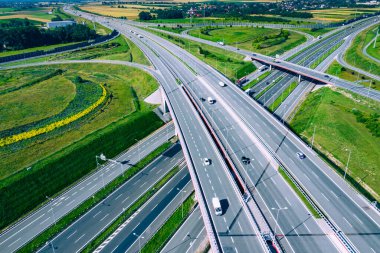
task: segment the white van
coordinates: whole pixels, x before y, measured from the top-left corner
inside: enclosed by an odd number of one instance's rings
[[[226,84],[224,82],[220,81],[219,80],[219,85],[222,87],[226,86]]]
[[[215,210],[215,214],[218,216],[222,215],[222,210],[219,198],[215,197],[213,199],[212,197],[212,202],[214,210]]]
[[[213,98],[209,97],[208,96],[207,100],[209,104],[213,104],[215,102]]]

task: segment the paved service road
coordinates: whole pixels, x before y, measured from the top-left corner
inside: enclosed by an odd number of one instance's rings
[[[196,249],[198,249],[200,245],[205,239],[207,235],[206,235],[204,226],[199,208],[197,207],[186,220],[165,246],[160,252],[163,253],[194,253]]]
[[[114,221],[123,211],[127,209],[149,190],[175,166],[184,158],[179,144],[176,144],[146,167],[116,190],[100,203],[80,217],[80,218],[51,241],[54,246],[56,252],[77,252],[84,248],[87,244]],[[38,252],[51,252],[51,245],[47,245]]]
[[[107,184],[120,175],[133,164],[138,163],[139,157],[143,158],[165,142],[169,138],[174,135],[174,125],[170,123],[161,128],[140,142],[139,145],[132,146],[129,150],[112,159],[123,163],[122,167],[118,164],[108,163],[102,168],[85,178],[77,184],[42,207],[1,234],[0,239],[0,251],[5,253],[14,252],[54,223],[53,217],[58,220],[82,203],[103,187],[103,183]]]
[[[193,190],[190,180],[190,176],[187,167],[185,167],[172,178],[144,207],[140,209],[137,215],[127,223],[125,227],[115,236],[108,243],[100,252],[111,253],[138,252],[139,250],[139,243],[142,247],[149,239],[160,226],[157,223],[167,220],[175,209],[181,204],[182,198],[186,198]],[[139,242],[138,237],[133,234],[142,236]],[[183,197],[181,191],[186,191]]]

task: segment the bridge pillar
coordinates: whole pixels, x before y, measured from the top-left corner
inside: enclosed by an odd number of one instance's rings
[[[298,81],[300,84],[301,80],[301,75],[299,75],[298,77]]]
[[[272,65],[269,66],[269,71],[272,71]]]
[[[164,95],[164,91],[162,87],[160,85],[161,101],[161,108],[164,115],[169,112],[169,109]]]

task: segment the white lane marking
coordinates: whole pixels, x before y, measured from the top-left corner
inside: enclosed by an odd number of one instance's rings
[[[292,206],[292,205],[288,199],[287,198],[286,196],[285,199],[290,206]]]
[[[96,184],[94,185],[93,186],[89,188],[89,192],[90,191],[96,187]]]
[[[342,218],[352,227],[353,227],[348,220],[344,217]]]
[[[40,221],[40,225],[41,225],[46,222],[46,221],[50,219],[50,217],[47,218],[41,222]]]
[[[73,193],[72,196],[76,195],[77,193],[77,191]]]
[[[311,233],[310,229],[308,227],[305,222],[304,225],[308,232]]]
[[[354,214],[353,214],[356,219],[362,224],[364,223]]]
[[[14,244],[18,242],[21,238],[19,238],[13,242],[9,245],[7,246],[10,247]]]
[[[82,187],[78,190],[82,190],[86,187]]]
[[[163,169],[161,169],[157,171],[156,174],[156,175],[160,173],[162,170]]]
[[[65,205],[68,206],[75,202],[75,200],[70,201],[68,204]]]
[[[239,221],[238,220],[238,225],[240,229],[241,232],[243,232],[243,230]]]
[[[77,230],[74,231],[74,232],[70,234],[67,238],[68,239],[73,236],[73,235],[77,233]]]
[[[292,226],[293,231],[295,232],[298,237],[299,235],[294,227]]]
[[[108,213],[101,219],[99,220],[102,221],[107,217],[109,216],[109,213]]]
[[[329,202],[329,200],[321,191],[322,196],[328,200]]]
[[[94,215],[93,214],[93,218],[94,218],[102,212],[101,210],[99,211]]]
[[[86,235],[84,234],[78,238],[74,243],[76,243],[82,238]]]
[[[128,198],[129,200],[129,196],[125,198],[122,202],[123,204]]]
[[[116,200],[122,196],[122,193],[121,193],[114,199]]]

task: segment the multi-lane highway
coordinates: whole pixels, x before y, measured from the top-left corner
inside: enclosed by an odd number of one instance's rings
[[[377,235],[379,229],[378,222],[378,215],[361,196],[356,193],[326,165],[295,136],[291,133],[253,101],[248,99],[245,95],[226,79],[209,67],[199,61],[192,56],[168,42],[138,30],[149,39],[142,39],[142,41],[147,41],[151,39],[168,49],[180,58],[185,59],[187,64],[201,76],[206,80],[203,84],[218,101],[224,101],[223,108],[215,111],[214,115],[224,115],[228,114],[238,122],[240,126],[244,125],[248,128],[248,132],[255,135],[271,154],[288,169],[316,202],[326,213],[329,221],[334,223],[334,228],[337,235],[343,234],[341,239],[344,241],[353,241],[356,247],[363,250],[377,249],[378,240]],[[176,68],[171,68],[172,71],[183,79],[183,75],[189,75],[186,71],[178,68],[180,63],[174,60],[172,55],[168,54],[161,49],[158,53],[165,58],[176,63]],[[355,215],[364,224],[356,226],[355,231],[360,234],[354,237],[348,223],[342,221],[355,219]],[[328,199],[334,196],[337,192],[346,198],[335,199],[333,204],[331,199],[328,204],[322,199],[324,195]],[[307,160],[303,161],[299,161],[295,154],[299,150],[303,150],[307,155]],[[218,80],[224,80],[228,85],[225,89],[216,91]],[[311,173],[315,173],[316,177],[314,181],[310,180]],[[174,110],[178,118],[183,112]],[[368,233],[370,238],[366,238],[361,232]],[[155,47],[155,42],[150,42],[149,46]],[[343,227],[343,233],[336,230]],[[322,196],[320,189],[324,189]],[[320,187],[317,192],[317,185]],[[117,23],[121,21],[111,21]],[[171,64],[167,60],[166,64]],[[176,73],[175,69],[180,69]],[[363,206],[369,207],[367,210]]]
[[[14,252],[43,231],[54,224],[58,220],[64,216],[80,204],[94,195],[100,189],[120,175],[134,164],[157,148],[174,135],[174,125],[170,123],[157,131],[123,153],[112,159],[121,163],[118,164],[112,163],[108,163],[103,167],[87,177],[51,201],[3,232],[0,236],[0,252]],[[129,162],[124,163],[125,160]]]
[[[53,239],[46,246],[39,250],[39,252],[50,252],[53,244],[55,252],[77,252],[84,248],[87,244],[112,223],[123,211],[127,209],[149,190],[173,168],[183,160],[183,156],[179,143],[175,145],[156,159],[150,164],[125,183],[101,202],[82,216],[74,223]]]

